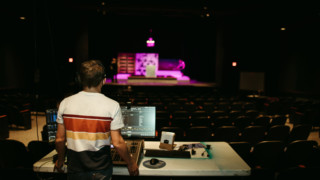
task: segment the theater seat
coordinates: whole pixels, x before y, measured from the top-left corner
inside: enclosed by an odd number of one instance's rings
[[[0,168],[32,168],[32,163],[30,155],[27,150],[27,149],[23,143],[19,141],[6,139],[7,140],[1,140],[0,143]]]
[[[207,141],[211,140],[211,132],[209,127],[205,126],[193,126],[195,127],[190,127],[186,132],[187,135],[186,140],[189,141]]]
[[[315,156],[315,151],[318,147],[318,145],[317,141],[311,140],[297,140],[287,144],[286,149],[284,153],[284,162],[283,164],[285,168],[292,167],[299,167],[297,166],[304,167],[308,167],[314,161],[312,161]]]
[[[265,138],[265,128],[262,126],[248,126],[242,131],[241,138],[240,136],[241,141],[245,141],[250,143],[253,146],[258,143],[264,140]]]
[[[27,146],[27,148],[31,156],[32,162],[33,163],[34,163],[39,160],[43,157],[49,153],[53,150],[55,149],[55,147],[53,143],[50,143],[46,141],[39,141],[33,140],[35,141],[30,141]]]
[[[289,135],[290,129],[290,127],[286,125],[275,125],[271,127],[267,132],[267,134],[265,140],[279,140],[285,142],[286,142],[287,139]]]
[[[219,141],[234,142],[239,140],[239,132],[240,132],[238,128],[234,126],[223,126],[216,128],[214,132],[213,140],[215,141]]]
[[[253,146],[253,149],[250,158],[250,163],[249,163],[252,168],[259,169],[269,169],[273,171],[275,171],[280,167],[278,167],[281,161],[281,156],[283,155],[284,151],[285,145],[283,142],[279,141],[262,141]]]
[[[310,124],[296,124],[298,125],[294,125],[290,132],[288,139],[288,142],[286,143],[290,143],[296,140],[307,140],[311,131],[312,127],[312,125]]]

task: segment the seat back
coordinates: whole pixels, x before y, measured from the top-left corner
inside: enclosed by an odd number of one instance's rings
[[[276,180],[293,180],[314,179],[320,179],[320,173],[319,175],[320,167],[307,167],[309,168],[301,167],[290,167],[288,168],[287,168],[280,170],[277,176]]]
[[[287,146],[284,155],[285,167],[304,166],[306,166],[312,162],[312,159],[316,148],[318,147],[318,143],[316,141],[312,140],[296,140],[286,145]]]
[[[229,144],[237,153],[242,159],[248,163],[249,163],[249,159],[252,146],[247,142],[241,141],[237,141],[239,142],[229,142]]]
[[[42,141],[32,140],[34,141],[30,141],[27,146],[27,150],[28,150],[31,156],[32,160],[33,164],[34,163],[39,160],[43,157],[49,153],[53,150],[55,149],[55,148],[54,144],[50,143],[47,141]]]
[[[270,123],[271,119],[269,116],[261,115],[257,117],[252,120],[252,125],[258,126],[262,126],[265,128],[265,132],[266,130],[267,132],[270,127]]]
[[[234,142],[239,140],[239,134],[240,132],[238,128],[234,126],[220,126],[222,127],[218,127],[214,132],[213,140],[215,141],[219,141]]]
[[[310,124],[296,124],[298,125],[294,125],[290,132],[288,139],[288,140],[287,144],[288,143],[292,142],[296,140],[307,140],[307,138],[308,138],[312,128],[312,125]]]
[[[290,131],[290,127],[286,125],[275,125],[271,127],[267,132],[267,134],[265,140],[277,140],[281,141],[286,142],[286,141],[289,136]]]
[[[265,138],[265,128],[262,126],[247,126],[242,132],[241,137],[241,141],[246,141],[250,143],[253,146],[257,143],[264,140]]]
[[[257,168],[257,167],[261,168],[274,169],[278,168],[278,166],[281,160],[281,156],[282,156],[284,151],[285,143],[280,141],[261,141],[253,146],[253,150],[252,150],[250,163],[253,168]]]
[[[211,119],[211,123],[212,127],[214,130],[219,127],[224,126],[230,126],[232,125],[231,118],[230,120],[229,116],[219,116],[213,119]]]
[[[272,117],[272,119],[270,123],[270,127],[274,126],[275,125],[285,125],[285,124],[287,120],[287,118],[283,115],[281,116],[276,116]]]
[[[5,140],[1,140],[0,143],[0,168],[31,168],[32,164],[30,156],[25,145],[21,142],[16,140],[11,140],[7,139]]]
[[[233,121],[233,125],[239,128],[241,132],[243,130],[245,130],[243,129],[251,125],[251,121],[249,117],[241,115],[241,116],[236,117]]]
[[[188,128],[188,129],[186,133],[187,135],[186,140],[191,141],[206,141],[211,140],[211,132],[209,127],[205,126],[196,126]]]
[[[260,112],[254,109],[248,109],[250,110],[246,110],[244,114],[245,115],[250,118],[251,122],[252,121],[258,117],[259,113]]]

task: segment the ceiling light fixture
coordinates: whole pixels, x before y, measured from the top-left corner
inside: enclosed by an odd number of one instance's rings
[[[155,46],[155,42],[152,37],[152,29],[150,29],[150,36],[146,42],[148,48],[149,47],[154,47]]]

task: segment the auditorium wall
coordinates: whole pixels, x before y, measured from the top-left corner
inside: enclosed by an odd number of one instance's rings
[[[9,16],[1,22],[4,28],[1,34],[0,65],[0,88],[36,88],[43,92],[53,93],[65,91],[74,79],[75,72],[80,63],[86,59],[101,59],[106,63],[119,52],[157,51],[162,58],[183,58],[186,63],[185,73],[194,79],[206,82],[216,82],[223,87],[234,90],[239,89],[239,75],[241,71],[252,71],[265,72],[266,93],[272,95],[284,92],[317,94],[320,89],[320,77],[317,65],[320,35],[319,18],[318,14],[295,16],[286,25],[287,31],[280,31],[282,25],[275,14],[270,15],[267,9],[258,12],[252,11],[242,14],[225,15],[217,13],[211,22],[199,18],[169,17],[163,17],[107,16],[97,15],[95,11],[84,11],[60,7],[58,3],[50,2],[38,2],[36,11],[32,5],[27,7],[29,15],[25,21],[21,21],[15,16]],[[156,44],[155,49],[147,49],[145,44],[151,28]],[[67,63],[69,56],[74,58],[74,64]],[[233,61],[239,62],[237,67],[230,66]]]

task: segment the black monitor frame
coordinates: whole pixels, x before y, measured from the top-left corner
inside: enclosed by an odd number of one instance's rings
[[[128,106],[121,106],[121,110],[125,126],[121,129],[121,135],[122,135],[124,139],[152,139],[156,137],[156,107],[154,106],[131,106],[126,105]]]

